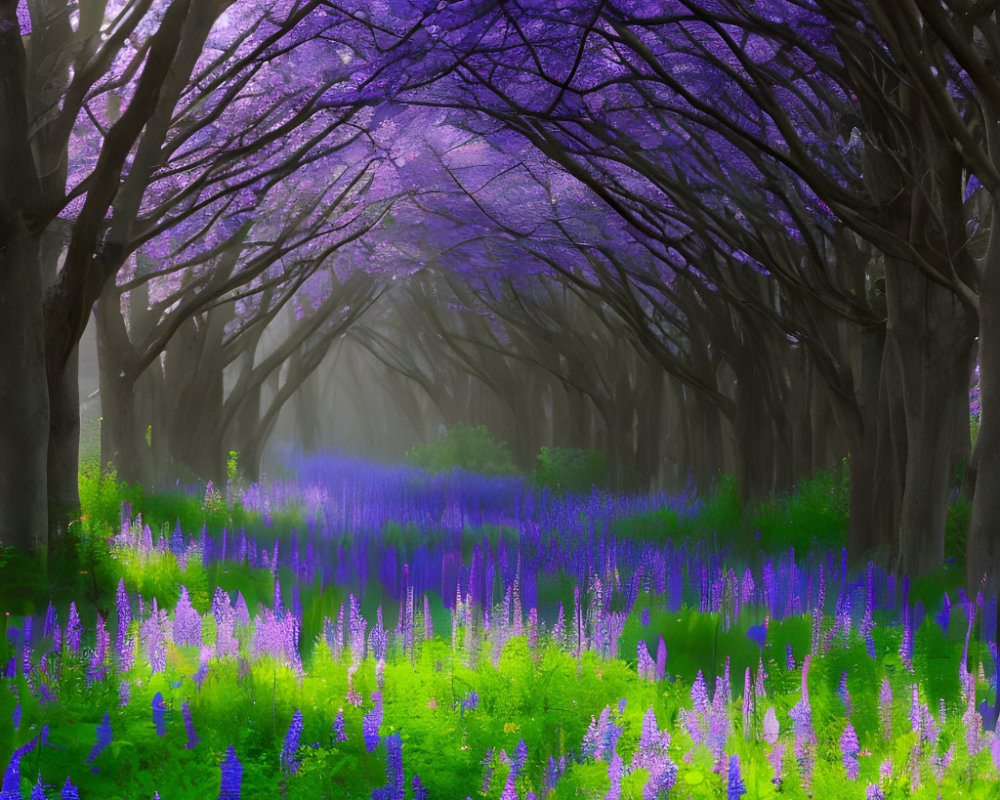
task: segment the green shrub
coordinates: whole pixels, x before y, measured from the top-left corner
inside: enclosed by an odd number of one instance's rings
[[[538,463],[534,472],[535,485],[547,487],[554,490],[576,493],[588,493],[595,485],[602,489],[607,481],[607,461],[603,451],[556,447],[552,448],[542,447],[537,459]]]
[[[804,481],[791,493],[759,507],[752,523],[752,529],[760,531],[760,547],[769,551],[791,546],[802,552],[809,550],[815,541],[821,548],[839,548],[845,544],[849,509],[847,472],[845,468],[838,473],[817,471],[810,480]]]
[[[485,425],[476,427],[460,422],[445,430],[432,442],[410,448],[404,456],[406,464],[435,473],[445,473],[457,468],[487,475],[502,475],[515,474],[517,469],[506,443],[496,441]]]

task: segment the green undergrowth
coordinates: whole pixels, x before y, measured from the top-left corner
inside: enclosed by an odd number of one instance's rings
[[[937,715],[942,700],[948,716],[937,749],[956,743],[955,767],[946,782],[953,796],[987,796],[967,777],[987,774],[990,756],[983,752],[970,761],[965,751],[958,677],[964,630],[953,624],[946,635],[928,618],[915,635],[914,673],[899,660],[900,628],[875,620],[876,659],[870,658],[858,637],[834,639],[828,652],[815,656],[807,678],[816,737],[816,767],[809,795],[801,785],[790,750],[788,712],[801,698],[801,665],[810,648],[810,621],[806,616],[771,622],[763,651],[746,636],[747,627],[762,620],[763,609],[748,607],[727,631],[723,618],[687,608],[672,614],[662,609],[664,598],[643,594],[627,622],[618,659],[575,652],[544,637],[540,648],[532,649],[524,636],[509,640],[498,656],[486,642],[469,661],[460,630],[457,650],[440,638],[417,643],[414,655],[389,648],[383,690],[385,710],[380,735],[400,734],[408,787],[415,773],[433,797],[476,797],[499,800],[509,769],[498,759],[501,749],[512,755],[523,739],[529,759],[517,784],[518,796],[541,789],[548,758],[577,753],[588,726],[606,705],[622,733],[616,749],[627,765],[638,743],[645,711],[652,706],[660,727],[672,733],[670,756],[680,769],[674,796],[703,800],[724,797],[724,783],[704,745],[697,749],[678,712],[691,707],[691,687],[699,670],[711,680],[724,672],[728,655],[733,697],[726,709],[734,724],[725,751],[739,754],[748,796],[769,798],[864,797],[864,785],[878,781],[879,764],[892,756],[898,774],[906,774],[912,687]],[[349,689],[347,663],[335,663],[323,642],[307,656],[303,675],[264,657],[215,660],[200,688],[191,677],[199,666],[198,648],[168,646],[166,671],[151,676],[145,663],[87,686],[85,661],[64,651],[57,700],[40,704],[20,678],[13,693],[0,691],[0,757],[48,724],[53,747],[34,752],[22,766],[25,798],[38,771],[49,784],[61,785],[68,775],[84,797],[121,798],[152,797],[154,791],[171,800],[218,797],[220,760],[232,744],[244,766],[243,797],[368,798],[373,788],[385,784],[385,745],[369,753],[362,738],[362,717],[371,709],[377,669],[371,657],[362,662],[351,683],[363,700],[359,708],[345,700]],[[610,788],[607,763],[567,759],[568,771],[548,800],[605,796]],[[767,707],[775,708],[788,749],[786,779],[778,792],[766,756],[771,748],[762,740],[762,720]],[[658,634],[668,646],[666,677],[660,682],[641,679],[636,672],[635,644],[643,640],[654,654]],[[846,782],[839,742],[848,715],[864,750],[859,781]],[[279,754],[294,711],[302,710],[304,722],[296,774],[282,773]],[[762,659],[766,694],[743,722],[743,676],[749,667],[752,681]],[[112,744],[88,766],[86,760],[105,711],[114,731]],[[887,738],[878,711],[880,685],[887,677],[893,692],[892,729]],[[156,735],[150,706],[156,691],[164,696],[168,713],[165,737]],[[901,776],[892,797],[937,797],[933,779],[912,796]],[[187,700],[199,743],[191,750],[179,707]],[[635,771],[623,785],[623,797],[639,797],[645,776]],[[343,711],[347,741],[333,741],[332,726],[338,711]],[[124,677],[131,681],[131,702],[121,707],[117,688]],[[17,700],[23,714],[17,735],[9,722]],[[985,654],[973,641],[969,662],[974,671]],[[480,699],[474,711],[459,707],[473,690]],[[203,631],[206,643],[214,641],[214,624],[209,617]],[[791,644],[796,668],[786,668],[786,644]],[[837,693],[846,671],[849,700]],[[989,686],[980,680],[979,699],[988,697]],[[640,623],[644,607],[652,612],[649,625]]]

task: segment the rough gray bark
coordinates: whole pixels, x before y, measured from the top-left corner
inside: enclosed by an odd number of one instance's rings
[[[38,196],[33,157],[29,145],[29,128],[25,87],[25,56],[18,27],[15,0],[0,0],[0,187],[0,370],[0,543],[41,553],[47,545],[47,465],[49,408],[44,349],[43,288],[38,259],[37,240],[30,234],[25,220]]]

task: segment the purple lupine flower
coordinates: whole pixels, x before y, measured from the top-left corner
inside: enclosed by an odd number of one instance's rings
[[[940,786],[943,780],[944,774],[947,770],[954,756],[955,745],[953,741],[947,752],[941,755],[932,754],[929,758],[930,764],[940,790]]]
[[[235,604],[235,616],[237,625],[245,626],[250,624],[250,618],[249,611],[242,593],[238,591]]]
[[[562,602],[559,601],[556,621],[552,629],[551,637],[554,642],[562,647],[565,634],[565,611]]]
[[[180,588],[180,596],[175,608],[173,633],[175,644],[182,645],[200,647],[202,643],[202,617],[192,606],[188,591],[182,584]]]
[[[744,736],[749,738],[754,703],[753,690],[751,679],[750,668],[746,667],[744,689],[742,703],[742,716]]]
[[[644,626],[649,626],[651,619],[650,611],[649,607],[643,607],[641,614],[641,624]]]
[[[474,710],[478,707],[479,699],[478,693],[474,690],[470,690],[469,694],[461,701],[460,716],[464,716],[464,712]]]
[[[434,637],[433,620],[430,608],[430,602],[429,598],[425,593],[424,598],[424,636],[425,640],[429,640]]]
[[[122,679],[119,685],[119,705],[123,707],[127,706],[130,700],[131,690],[131,683],[126,679]]]
[[[838,697],[840,698],[845,707],[846,716],[849,717],[853,712],[853,706],[847,685],[847,679],[848,673],[845,669],[842,674],[839,686],[837,692]]]
[[[622,793],[621,781],[624,774],[624,764],[617,752],[613,752],[608,770],[608,774],[610,781],[610,787],[608,792],[605,796],[605,800],[620,800]]]
[[[225,759],[220,763],[221,777],[221,786],[219,800],[240,800],[243,769],[232,745],[229,745]]]
[[[812,656],[808,653],[804,659],[802,670],[802,696],[800,701],[788,712],[794,723],[793,727],[795,734],[795,755],[801,766],[804,784],[808,785],[811,780],[811,776],[814,759],[813,750],[816,744],[816,736],[812,724],[811,706],[809,700],[807,678]]]
[[[108,713],[106,712],[101,723],[97,726],[96,733],[96,741],[87,758],[85,763],[92,763],[111,742],[113,734]],[[97,772],[96,768],[91,771]]]
[[[654,681],[656,667],[654,662],[649,653],[646,642],[640,638],[637,643],[637,672],[639,677],[644,680]]]
[[[117,655],[119,670],[123,672],[131,668],[132,664],[131,654],[126,649],[126,639],[128,628],[131,622],[131,609],[123,578],[119,582],[116,599],[117,625],[117,633],[115,643],[115,651]]]
[[[667,657],[667,649],[661,633],[658,637],[656,665],[656,681],[663,681],[665,677],[665,672]]]
[[[344,722],[343,709],[340,707],[333,723],[333,730],[334,742],[346,741],[347,738],[344,727]]]
[[[840,739],[840,743],[842,752],[842,761],[849,779],[856,780],[859,773],[859,767],[858,756],[860,749],[857,736],[855,730],[849,721],[846,726],[845,730]]]
[[[20,789],[21,778],[20,773],[20,763],[23,756],[34,748],[40,737],[36,737],[26,744],[15,750],[5,771],[0,789],[0,800],[21,800],[22,796]]]
[[[22,713],[20,701],[18,700],[12,713],[13,727],[16,732],[19,728],[22,717]]]
[[[41,781],[41,775],[39,774],[38,778],[32,789],[30,800],[46,800],[46,794],[45,796],[44,786]]]
[[[421,782],[418,775],[415,774],[412,781],[413,795],[413,800],[429,800],[429,795],[426,789]]]
[[[739,800],[747,791],[741,778],[739,758],[738,754],[731,754],[729,762],[727,800]]]
[[[690,696],[693,703],[694,711],[700,715],[705,715],[709,707],[706,684],[701,670],[699,670],[693,683]]]
[[[773,707],[769,707],[765,715],[763,723],[763,735],[765,740],[769,744],[773,746],[777,743],[780,731],[779,723]]]
[[[70,779],[68,776],[60,794],[60,800],[80,800],[78,788],[72,784]]]
[[[53,635],[56,627],[58,624],[55,610],[51,601],[50,600],[43,624],[43,638],[48,637]]]
[[[517,792],[516,791],[513,772],[508,773],[505,785],[500,797],[500,800],[518,800]]]
[[[157,692],[152,699],[152,717],[158,737],[162,737],[166,735],[166,729],[165,725],[166,719],[166,712],[165,701],[160,692]]]
[[[767,628],[767,624],[765,624],[751,626],[747,631],[747,637],[756,643],[760,648],[764,647],[766,642]]]
[[[383,713],[383,702],[382,693],[377,690],[372,692],[373,707],[363,718],[363,736],[368,752],[373,752],[377,747],[380,740],[379,729],[382,723]]]
[[[521,738],[515,752],[514,758],[510,761],[512,769],[518,776],[523,769],[527,761],[527,747],[523,738]]]
[[[869,784],[866,790],[866,800],[885,800],[885,796],[883,790],[876,784]]]
[[[107,650],[110,643],[110,636],[107,631],[101,614],[98,611],[96,627],[96,642],[94,652],[88,668],[87,679],[88,685],[103,679],[105,668],[104,664],[107,656]]]
[[[192,749],[197,745],[200,740],[195,731],[190,711],[189,703],[186,699],[182,704],[181,709],[188,740],[185,746],[188,749]]]
[[[792,647],[790,642],[786,644],[786,665],[788,670],[791,671],[795,670],[797,665],[793,656]]]
[[[300,738],[303,726],[303,716],[301,710],[296,709],[294,713],[286,735],[280,757],[282,769],[293,774],[297,772],[300,762],[295,757],[300,745]]]
[[[402,739],[398,733],[388,735],[385,740],[387,752],[386,765],[387,782],[383,796],[387,800],[404,800],[405,792],[405,775],[402,762]]]
[[[640,741],[633,755],[631,766],[632,770],[641,768],[647,770],[649,777],[643,789],[643,800],[654,800],[661,792],[669,793],[677,776],[677,765],[669,758],[670,736],[668,732],[659,730],[652,705],[644,715]]]

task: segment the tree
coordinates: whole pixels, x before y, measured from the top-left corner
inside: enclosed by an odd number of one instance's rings
[[[899,533],[901,568],[919,575],[939,564],[943,553],[943,531],[959,404],[965,401],[975,320],[958,276],[970,271],[962,202],[963,173],[942,137],[925,98],[910,91],[891,56],[858,5],[828,18],[807,2],[703,3],[681,0],[666,7],[620,6],[583,2],[568,8],[492,6],[493,23],[486,36],[472,37],[459,25],[439,35],[453,65],[430,90],[425,80],[413,93],[416,102],[472,111],[516,132],[590,188],[630,224],[665,262],[678,237],[677,209],[691,210],[690,198],[677,189],[676,177],[696,173],[700,161],[691,157],[704,142],[736,156],[740,175],[771,177],[759,167],[763,158],[786,174],[770,196],[781,195],[791,177],[883,253],[888,319],[881,385],[884,409],[871,419],[886,419],[882,462],[897,479],[880,498],[899,508],[891,527]],[[808,286],[818,300],[836,310],[840,295]],[[856,133],[862,160],[844,153]],[[942,374],[940,364],[959,365]],[[738,254],[739,242],[726,242]]]
[[[256,193],[299,162],[330,133],[356,116],[381,90],[379,69],[365,60],[374,46],[352,15],[339,14],[331,4],[313,0],[273,3],[175,0],[155,6],[148,0],[131,0],[117,7],[98,0],[82,3],[78,14],[53,0],[31,0],[22,14],[13,0],[0,3],[4,130],[0,140],[3,186],[0,238],[5,284],[3,312],[5,340],[23,343],[0,354],[7,385],[0,425],[0,541],[35,551],[46,546],[49,502],[56,525],[76,503],[76,444],[79,425],[74,352],[92,307],[136,247],[208,208],[230,215],[249,214]],[[321,71],[301,69],[318,55],[325,56]]]

